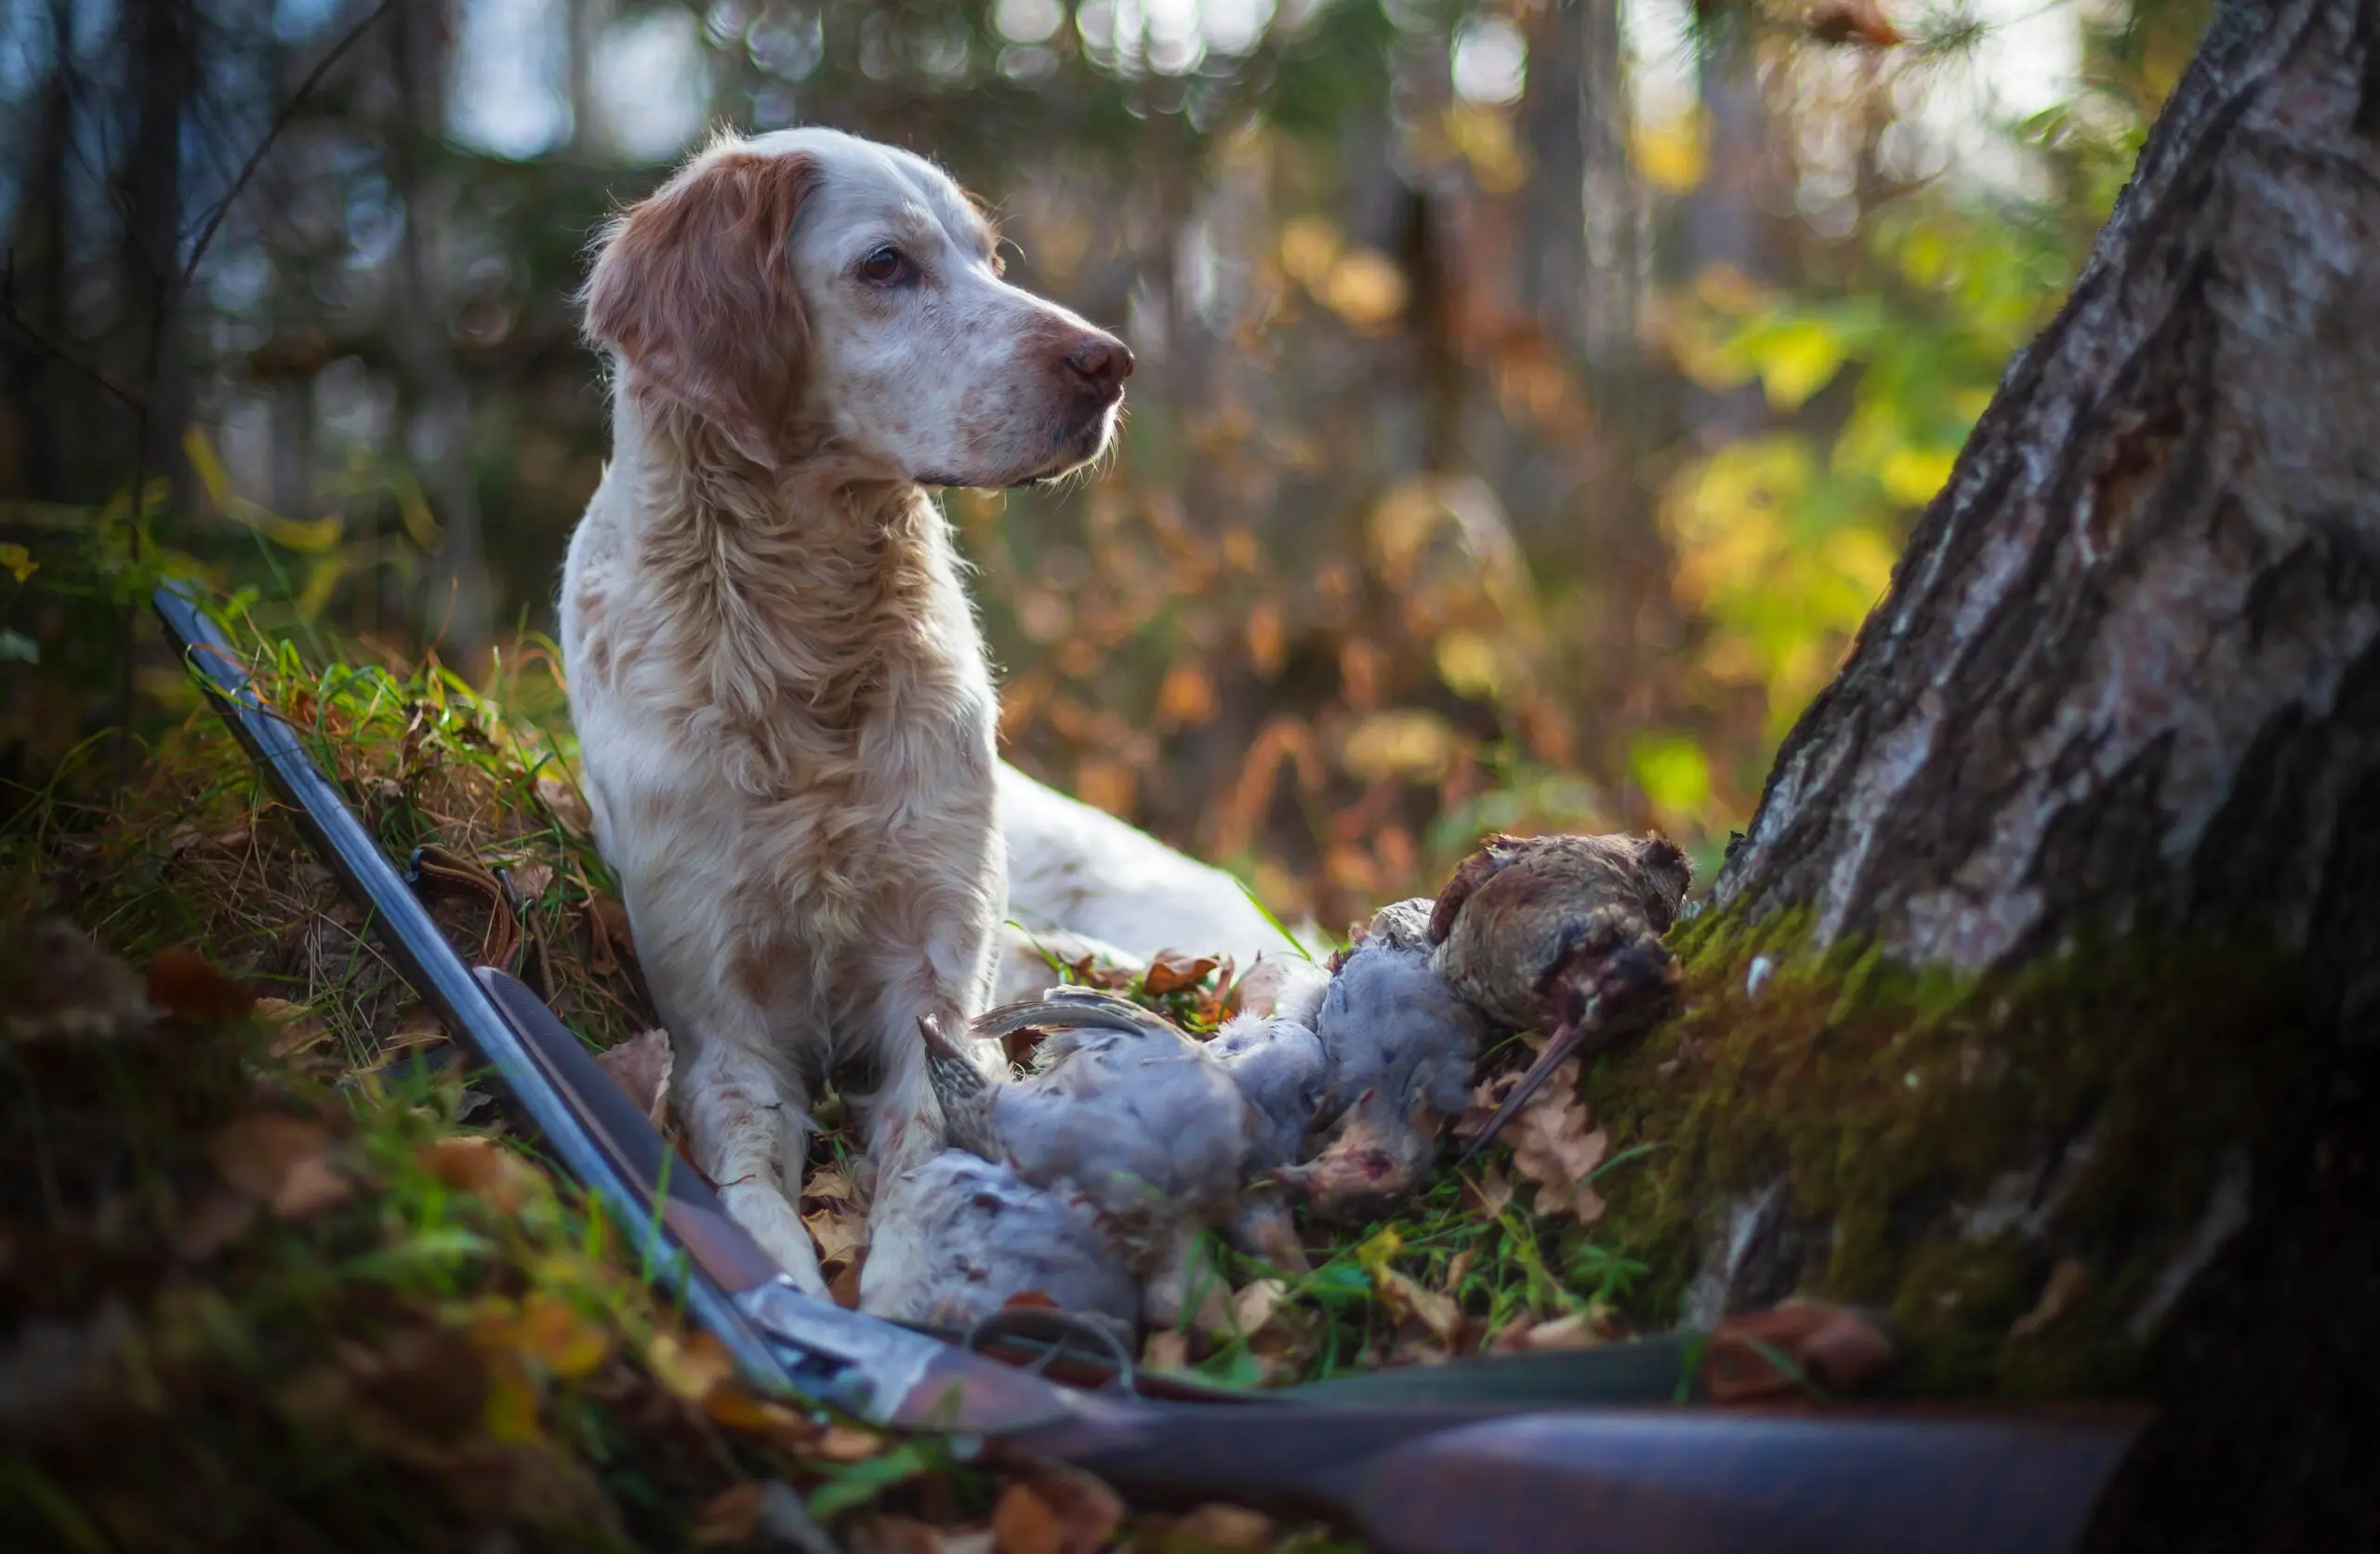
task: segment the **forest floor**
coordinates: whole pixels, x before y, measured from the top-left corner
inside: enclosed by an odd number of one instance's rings
[[[22,940],[5,1044],[8,1225],[0,1278],[22,1320],[0,1360],[0,1528],[9,1547],[400,1548],[787,1547],[920,1549],[1071,1554],[1117,1536],[1144,1548],[1322,1547],[1324,1535],[1223,1507],[1168,1517],[1136,1515],[1095,1482],[1064,1470],[1003,1482],[954,1462],[931,1440],[899,1440],[758,1398],[655,1292],[603,1221],[479,1087],[226,732],[192,693],[187,717],[105,806],[39,795],[0,830],[0,923],[64,916],[101,943]],[[591,842],[549,662],[514,662],[482,694],[440,669],[318,668],[246,632],[260,689],[299,728],[394,858],[426,863],[435,914],[468,958],[516,970],[592,1045],[612,1048],[654,1025],[622,906]],[[1488,1350],[1575,1348],[1617,1338],[1639,1265],[1599,1237],[1596,1181],[1650,1147],[1613,1156],[1567,1083],[1466,1174],[1447,1173],[1399,1219],[1348,1230],[1311,1228],[1312,1271],[1290,1277],[1217,1247],[1218,1284],[1180,1329],[1150,1335],[1144,1363],[1232,1386],[1275,1385]],[[854,1292],[866,1219],[830,1102],[802,1204],[840,1296]],[[1125,989],[1199,1032],[1226,1016],[1234,968],[1179,956]]]

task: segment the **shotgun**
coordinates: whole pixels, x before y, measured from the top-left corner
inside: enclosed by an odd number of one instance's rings
[[[1434,1367],[1431,1386],[1239,1393],[1133,1374],[1127,1358],[997,1337],[985,1351],[810,1298],[791,1284],[536,993],[496,967],[469,968],[291,727],[266,707],[226,636],[186,585],[167,584],[154,598],[170,639],[312,846],[372,915],[393,963],[664,1281],[760,1389],[893,1428],[950,1433],[956,1448],[995,1464],[1053,1457],[1090,1470],[1154,1504],[1225,1500],[1332,1523],[1382,1554],[2057,1554],[2079,1544],[2143,1420],[2135,1411],[1985,1414],[1891,1410],[1726,1410],[1660,1406],[1642,1380],[1677,1375],[1657,1348],[1613,1407],[1547,1406],[1542,1388],[1465,1388],[1464,1377],[1514,1374],[1510,1360]]]

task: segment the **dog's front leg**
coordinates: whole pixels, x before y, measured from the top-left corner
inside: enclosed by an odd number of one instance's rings
[[[714,1035],[699,1046],[677,1098],[696,1164],[717,1184],[725,1209],[804,1291],[824,1297],[826,1294],[813,1242],[797,1211],[810,1125],[807,1085],[745,1044]]]
[[[986,1072],[1005,1077],[1005,1064],[998,1043],[969,1042],[964,1035],[970,1021],[986,1006],[990,993],[992,930],[987,912],[953,913],[916,947],[889,945],[874,960],[865,995],[850,1013],[855,1028],[865,1033],[863,1070],[841,1077],[841,1089],[862,1118],[867,1160],[880,1184],[936,1153],[944,1145],[943,1120],[928,1074],[919,1018],[931,1015]]]

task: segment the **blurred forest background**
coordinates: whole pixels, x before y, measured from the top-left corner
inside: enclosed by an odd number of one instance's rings
[[[1485,828],[1663,826],[1691,843],[1706,875],[1793,718],[1829,678],[2009,358],[2056,306],[2206,20],[2202,0],[890,0],[877,4],[723,0],[0,0],[0,813],[54,777],[98,791],[192,702],[141,603],[159,575],[198,569],[312,652],[442,661],[558,715],[548,631],[562,548],[604,456],[605,404],[572,307],[590,229],[717,126],[829,123],[932,154],[997,206],[1014,278],[1124,332],[1140,357],[1120,457],[1064,491],[948,497],[1004,682],[1004,743],[1023,767],[1247,875],[1272,906],[1333,925],[1435,879]]]

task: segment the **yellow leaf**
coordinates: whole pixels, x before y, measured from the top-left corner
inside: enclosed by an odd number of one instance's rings
[[[1683,735],[1663,735],[1638,741],[1631,752],[1631,769],[1648,800],[1658,808],[1672,816],[1690,816],[1698,812],[1711,795],[1712,780],[1707,756],[1694,740]]]
[[[228,474],[209,441],[198,426],[192,424],[184,432],[182,442],[185,456],[211,503],[220,510],[231,499]]]
[[[1459,695],[1489,700],[1499,696],[1503,676],[1497,646],[1485,636],[1474,631],[1450,631],[1438,639],[1434,656],[1441,681]]]
[[[416,483],[408,475],[394,482],[391,493],[396,500],[401,519],[408,536],[423,552],[434,554],[442,551],[443,540],[443,529],[434,517]]]
[[[1878,479],[1887,495],[1901,504],[1916,507],[1927,504],[1948,481],[1957,457],[1957,449],[1904,446],[1895,449],[1884,458],[1878,470]]]
[[[533,1295],[526,1299],[514,1329],[517,1350],[540,1363],[553,1375],[569,1379],[593,1372],[610,1353],[611,1335],[605,1327],[587,1317],[567,1301],[548,1295]]]
[[[22,583],[37,569],[38,564],[33,560],[27,549],[19,543],[0,544],[0,569],[5,569],[11,573],[19,583]]]
[[[676,1396],[696,1403],[734,1375],[734,1361],[721,1343],[707,1333],[698,1331],[688,1340],[681,1340],[668,1333],[655,1334],[644,1355],[654,1375]]]
[[[1331,266],[1319,292],[1322,301],[1359,332],[1385,328],[1405,312],[1408,296],[1408,286],[1401,271],[1384,255],[1367,247],[1349,251]]]
[[[338,543],[344,532],[344,516],[335,511],[311,520],[291,520],[268,512],[260,512],[259,525],[273,542],[286,549],[302,552],[327,551]]]
[[[522,1365],[499,1361],[490,1363],[483,1418],[486,1433],[496,1441],[521,1443],[535,1443],[541,1440],[539,1415],[541,1400],[539,1386]]]
[[[319,559],[310,564],[305,582],[292,604],[300,619],[311,621],[318,618],[328,606],[346,570],[343,561],[335,555]]]
[[[1827,538],[1820,553],[1826,564],[1849,582],[1869,604],[1887,590],[1896,556],[1892,546],[1882,534],[1863,526],[1842,530]]]
[[[1356,1247],[1357,1261],[1366,1270],[1376,1274],[1384,1268],[1403,1248],[1402,1235],[1392,1226],[1386,1226]]]
[[[1445,719],[1433,712],[1410,709],[1384,711],[1368,715],[1350,732],[1342,752],[1342,763],[1350,772],[1371,780],[1387,780],[1397,777],[1435,780],[1456,754],[1456,734]]]
[[[1765,332],[1754,351],[1765,394],[1774,408],[1788,412],[1797,409],[1835,377],[1844,361],[1844,340],[1818,320],[1797,320]]]
[[[1673,194],[1686,193],[1699,186],[1706,175],[1708,164],[1708,126],[1705,115],[1698,109],[1667,120],[1640,120],[1634,128],[1633,163],[1650,187]]]
[[[1507,115],[1485,104],[1464,103],[1446,112],[1444,129],[1483,191],[1491,193],[1507,193],[1522,188],[1528,177],[1528,166]]]
[[[1197,726],[1213,720],[1218,707],[1213,685],[1203,671],[1192,664],[1178,664],[1169,672],[1159,690],[1157,711],[1160,718],[1174,725]]]
[[[1278,245],[1282,267],[1289,275],[1310,287],[1319,287],[1326,280],[1342,246],[1339,233],[1329,221],[1318,216],[1301,216],[1285,223]]]
[[[483,1136],[454,1136],[429,1141],[416,1154],[424,1168],[448,1189],[478,1196],[504,1214],[517,1213],[527,1202],[538,1180],[536,1170],[497,1141]]]

